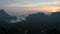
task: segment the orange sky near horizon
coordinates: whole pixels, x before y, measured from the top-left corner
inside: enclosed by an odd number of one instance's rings
[[[41,11],[42,11],[45,12],[43,11],[48,12],[55,12],[60,11],[60,7],[52,6],[48,6],[46,7],[37,8],[33,8],[31,9],[38,11],[36,10]]]
[[[22,13],[26,13],[30,12],[28,13],[33,12],[56,12],[60,11],[60,0],[9,0],[11,1],[7,0],[3,0],[5,1],[0,0],[1,1],[0,4],[0,9],[4,9],[8,11],[7,12],[11,13],[9,12],[13,13],[17,13],[15,14]]]

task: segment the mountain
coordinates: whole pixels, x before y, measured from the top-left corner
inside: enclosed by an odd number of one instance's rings
[[[32,22],[42,22],[53,21],[59,21],[60,19],[60,12],[54,12],[49,16],[43,13],[39,13],[31,14],[26,17],[26,20]]]
[[[40,28],[38,29],[43,28],[60,28],[60,12],[54,12],[49,16],[43,13],[39,13],[31,14],[26,17],[26,19],[29,24],[29,28],[34,28],[32,29],[36,28]]]
[[[36,13],[28,15],[25,19],[26,19],[29,25],[28,28],[31,29],[29,28],[34,29],[40,29],[42,27],[46,27],[47,25],[46,24],[48,20],[49,16],[48,16],[41,12],[42,13]]]
[[[1,9],[0,12],[0,21],[9,21],[13,19],[16,19],[16,17],[11,16],[7,13],[3,10],[5,9]]]
[[[31,14],[26,17],[26,20],[33,22],[41,22],[46,21],[49,16],[48,16],[43,13],[34,13],[36,14]]]

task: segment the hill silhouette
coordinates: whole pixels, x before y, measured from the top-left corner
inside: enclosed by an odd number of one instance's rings
[[[25,22],[23,19],[21,22],[11,23],[7,24],[7,23],[0,25],[0,33],[4,34],[8,33],[9,34],[58,34],[59,33],[60,34],[60,12],[53,12],[50,16],[46,15],[43,13],[39,13],[31,14],[27,16]]]
[[[38,29],[43,28],[47,28],[45,27],[50,28],[58,28],[60,25],[60,12],[53,12],[50,16],[46,15],[43,13],[39,13],[31,14],[26,17],[26,19],[30,25],[30,27],[34,29],[35,28],[40,28]],[[34,28],[34,26],[35,26],[35,27]]]
[[[13,19],[16,19],[16,17],[11,16],[7,13],[6,13],[4,9],[1,9],[0,12],[0,21],[9,21]]]

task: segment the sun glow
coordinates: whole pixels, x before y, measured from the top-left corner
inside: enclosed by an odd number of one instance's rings
[[[60,10],[57,9],[60,9],[60,8],[56,7],[46,7],[42,10],[49,12],[56,12]]]
[[[56,12],[56,10],[53,10],[53,12]]]
[[[37,11],[48,12],[55,12],[60,11],[60,7],[52,6],[48,6],[46,7],[37,7],[39,8],[35,7],[37,8],[33,8],[31,9]]]

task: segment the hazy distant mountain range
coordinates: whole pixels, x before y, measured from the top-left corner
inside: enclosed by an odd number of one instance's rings
[[[58,20],[59,22],[60,18],[60,12],[54,12],[49,16],[45,14],[42,12],[41,13],[37,13],[31,14],[26,17],[26,21],[27,20],[30,22],[35,21],[33,22],[37,21],[35,22],[41,22],[46,21],[44,22],[49,21],[53,21]],[[0,21],[8,21],[13,20],[17,20],[17,17],[16,16],[12,16],[5,12],[4,9],[1,9],[0,12]],[[24,15],[23,14],[23,16],[24,16]]]
[[[1,9],[0,12],[0,21],[6,21],[15,20],[18,19],[14,16],[10,16],[9,14],[4,11],[4,9]]]

